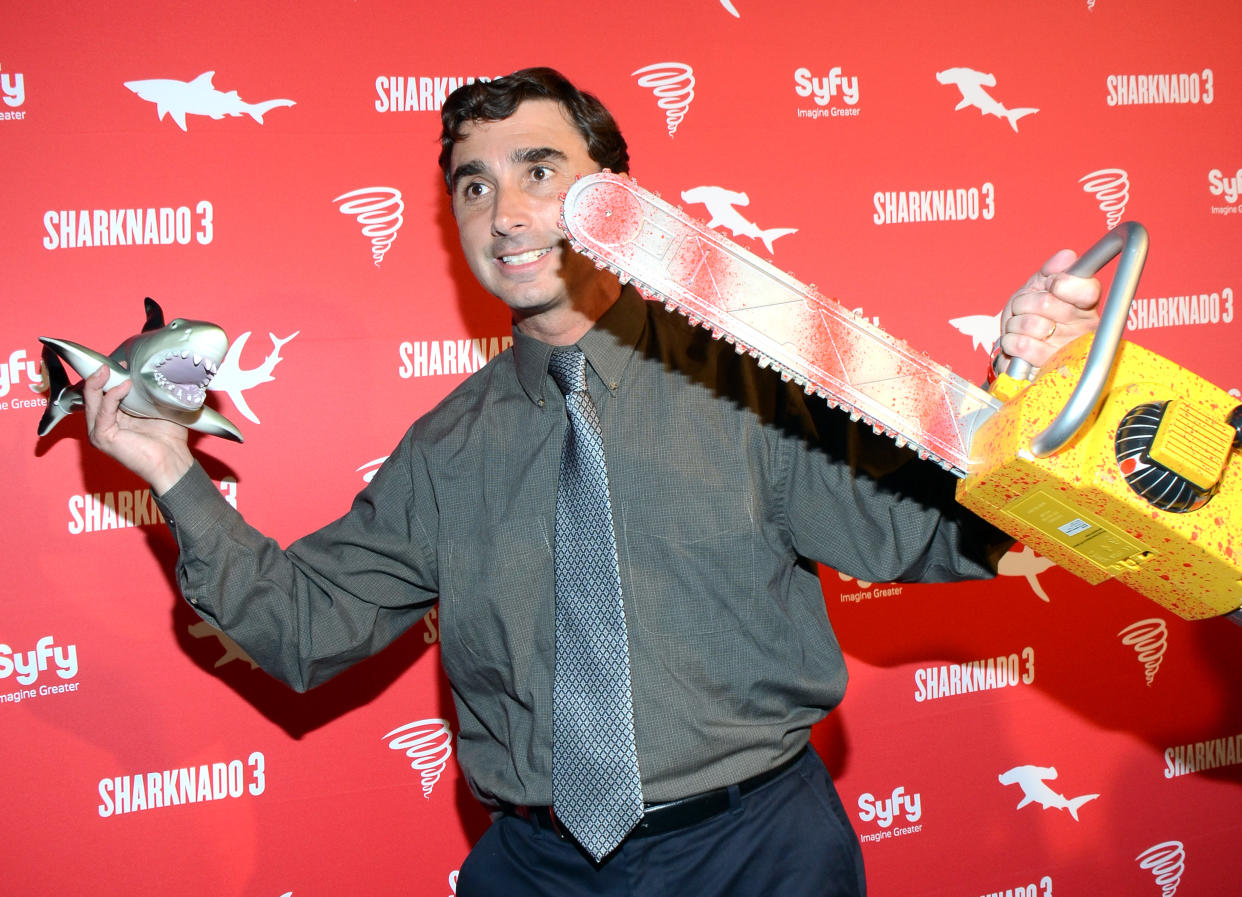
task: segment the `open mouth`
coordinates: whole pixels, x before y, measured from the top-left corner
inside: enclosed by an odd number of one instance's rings
[[[501,262],[506,265],[511,265],[515,266],[528,264],[535,261],[551,251],[551,248],[543,248],[529,250],[521,253],[510,255],[503,255],[499,257]]]
[[[207,387],[219,368],[219,360],[183,350],[179,352],[174,350],[164,354],[156,362],[151,376],[167,397],[182,408],[195,409],[200,408],[205,400]]]

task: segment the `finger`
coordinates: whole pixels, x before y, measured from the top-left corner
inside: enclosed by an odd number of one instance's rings
[[[1098,304],[1101,292],[1100,282],[1095,277],[1081,277],[1065,273],[1058,273],[1051,278],[1047,291],[1053,297],[1078,309],[1091,310]]]
[[[106,366],[101,365],[98,369],[84,380],[82,392],[86,414],[90,417],[94,417],[98,409],[103,394],[102,390],[108,379],[108,371]]]
[[[1060,249],[1040,267],[1040,274],[1046,277],[1060,273],[1065,271],[1076,261],[1078,257],[1072,250],[1066,249]]]
[[[94,388],[95,397],[93,402],[86,401],[87,393],[85,388],[83,394],[85,405],[88,434],[92,441],[98,445],[98,438],[106,434],[111,434],[117,430],[121,403],[132,387],[131,381],[126,380],[105,393],[100,392],[100,386]],[[103,379],[106,383],[107,375]]]

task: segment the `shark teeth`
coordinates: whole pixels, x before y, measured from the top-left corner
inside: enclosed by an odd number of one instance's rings
[[[150,375],[160,389],[175,402],[185,407],[200,407],[205,400],[207,387],[219,370],[219,363],[211,358],[188,350],[173,350],[160,357]]]
[[[177,401],[186,406],[199,406],[206,400],[206,387],[211,378],[207,377],[198,383],[178,383],[170,380],[158,371],[154,373],[153,378],[158,385]]]

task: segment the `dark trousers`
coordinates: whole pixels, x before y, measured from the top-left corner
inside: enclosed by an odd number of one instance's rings
[[[507,815],[497,818],[462,864],[457,884],[457,897],[666,897],[863,897],[866,893],[860,845],[830,778],[818,756],[810,749],[787,773],[741,798],[733,788],[731,809],[696,825],[658,836],[630,838],[598,867],[575,843],[530,820]]]

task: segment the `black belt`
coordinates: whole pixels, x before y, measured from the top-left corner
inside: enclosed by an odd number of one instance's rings
[[[730,791],[736,787],[739,798],[771,782],[792,768],[795,763],[802,758],[808,748],[776,767],[731,786],[716,789],[673,801],[645,805],[643,817],[628,837],[635,838],[657,835],[698,824],[724,812],[731,807]],[[503,804],[501,808],[503,812],[535,823],[556,833],[564,840],[572,837],[559,825],[551,806],[518,806]]]

